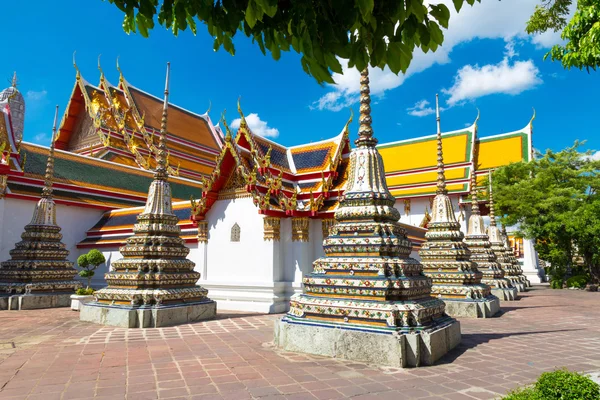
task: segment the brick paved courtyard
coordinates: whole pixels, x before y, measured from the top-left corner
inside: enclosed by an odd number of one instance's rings
[[[534,381],[541,372],[564,366],[570,369],[589,372],[600,371],[600,293],[537,288],[523,295],[521,301],[503,304],[504,315],[488,320],[461,320],[463,335],[462,344],[435,366],[415,369],[398,369],[380,368],[339,360],[279,352],[270,345],[275,315],[252,315],[222,312],[218,320],[169,328],[137,330],[110,328],[79,322],[78,313],[67,309],[0,312],[0,399],[207,399],[334,399],[343,398],[364,399],[490,399],[499,397],[513,387]]]

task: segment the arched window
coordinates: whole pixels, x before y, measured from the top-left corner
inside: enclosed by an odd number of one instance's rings
[[[231,242],[239,242],[240,240],[240,234],[241,232],[240,227],[236,222],[231,229]]]

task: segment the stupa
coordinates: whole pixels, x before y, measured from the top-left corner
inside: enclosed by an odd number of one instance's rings
[[[512,265],[512,270],[511,280],[513,280],[520,283],[524,286],[525,290],[531,286],[531,284],[527,278],[523,273],[521,265],[516,257],[513,249],[510,244],[506,230],[506,229],[503,223],[501,232],[506,252],[510,261]]]
[[[489,175],[489,203],[490,211],[489,215],[490,219],[490,224],[488,228],[488,234],[492,249],[502,269],[505,273],[505,276],[518,291],[519,292],[525,291],[525,286],[518,277],[519,273],[516,271],[511,258],[511,254],[514,256],[512,249],[508,249],[505,245],[505,241],[500,229],[498,228],[495,216],[495,210],[493,197],[492,180],[492,173],[490,170]]]
[[[412,246],[399,222],[400,214],[394,207],[395,199],[390,193],[386,184],[382,159],[376,147],[377,140],[373,137],[368,72],[366,68],[361,74],[359,136],[350,156],[350,168],[346,190],[335,213],[335,223],[330,230],[330,235],[324,241],[325,256],[313,262],[314,272],[303,277],[304,293],[292,296],[288,315],[276,322],[274,343],[287,351],[308,353],[396,367],[431,365],[460,342],[460,324],[446,314],[443,302],[430,296],[431,282],[422,272],[421,263],[409,257]]]
[[[504,277],[505,273],[497,261],[496,256],[492,250],[488,235],[485,230],[485,225],[479,209],[477,196],[476,175],[472,172],[471,179],[471,214],[468,221],[468,230],[464,240],[471,253],[470,260],[476,264],[478,270],[483,273],[482,283],[490,285],[492,294],[502,300],[511,301],[517,299],[517,289],[513,287],[510,281]]]
[[[194,322],[214,317],[216,313],[216,303],[207,297],[208,290],[196,285],[201,274],[193,270],[196,264],[186,258],[189,251],[180,235],[177,216],[173,213],[171,195],[166,163],[167,155],[166,145],[169,78],[170,67],[167,63],[167,74],[159,143],[157,147],[156,167],[153,181],[150,186],[147,202],[134,227],[134,235],[128,238],[125,246],[119,248],[123,258],[112,263],[113,270],[104,275],[109,286],[94,293],[97,301],[86,304],[81,311],[80,320],[116,326],[131,328],[159,327]]]
[[[55,307],[65,307],[70,305],[70,297],[81,284],[73,279],[77,273],[72,262],[67,260],[69,252],[61,241],[62,237],[61,230],[56,221],[56,206],[52,197],[53,189],[54,155],[58,107],[56,105],[56,110],[48,159],[46,169],[44,186],[41,197],[35,207],[31,221],[25,228],[21,236],[22,241],[18,242],[10,252],[11,259],[0,264],[0,309],[9,309],[13,310],[46,308]]]
[[[428,224],[428,230],[425,235],[426,239],[419,252],[424,273],[433,280],[432,295],[446,302],[446,312],[452,316],[483,318],[491,317],[499,311],[499,300],[496,296],[492,295],[490,286],[481,282],[483,275],[477,268],[476,264],[470,261],[470,252],[463,240],[464,236],[455,215],[452,203],[448,195],[445,180],[441,131],[439,123],[439,111],[438,98],[436,94],[436,104],[438,125],[437,140],[437,186],[436,195],[433,202],[431,219]]]

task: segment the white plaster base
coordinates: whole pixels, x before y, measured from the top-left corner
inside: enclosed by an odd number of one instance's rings
[[[95,301],[95,297],[92,295],[77,295],[75,294],[70,296],[71,302],[71,309],[75,311],[80,311],[83,305],[90,302]]]
[[[281,313],[289,310],[289,302],[291,297],[294,293],[294,289],[291,282],[251,283],[239,283],[228,281],[215,281],[208,280],[204,281],[200,281],[201,286],[209,290],[211,299],[218,302],[220,310],[243,311],[265,313]]]
[[[519,299],[518,296],[518,292],[517,288],[513,287],[511,288],[492,288],[491,290],[492,294],[498,298],[503,301],[514,301]]]
[[[80,313],[80,320],[105,325],[127,328],[152,328],[192,323],[214,318],[216,315],[216,302],[209,300],[204,302],[160,307],[136,308],[124,307],[105,305],[94,302],[88,303],[83,306]]]
[[[500,301],[498,297],[491,295],[484,299],[475,301],[473,300],[465,300],[441,299],[445,302],[446,306],[445,310],[447,314],[453,317],[482,318],[490,318],[496,315],[500,310]]]
[[[55,294],[50,293],[48,294],[40,294],[18,295],[4,296],[0,297],[0,310],[21,310],[40,309],[62,307],[69,307],[71,293]]]
[[[274,344],[285,351],[306,353],[374,364],[383,366],[402,367],[412,367],[432,364],[461,342],[460,324],[457,320],[434,331],[406,334],[376,333],[347,329],[343,329],[338,326],[328,326],[319,324],[297,323],[285,317],[275,321],[274,334]]]

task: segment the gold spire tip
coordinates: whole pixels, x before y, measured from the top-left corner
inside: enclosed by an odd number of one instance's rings
[[[17,73],[15,70],[14,72],[11,85],[14,88],[16,88],[18,83],[17,77]]]
[[[46,169],[44,180],[44,187],[42,193],[42,197],[49,198],[52,194],[52,187],[54,171],[54,153],[56,137],[59,106],[56,104],[53,126],[52,131],[52,135]]]
[[[436,194],[447,194],[447,190],[445,180],[445,168],[443,160],[443,156],[442,137],[441,131],[439,128],[436,136],[437,148],[437,187]]]
[[[358,138],[355,142],[358,147],[374,147],[377,143],[377,139],[373,137],[371,110],[370,103],[371,103],[368,72],[368,67],[366,67],[361,71],[360,84],[360,109]]]

